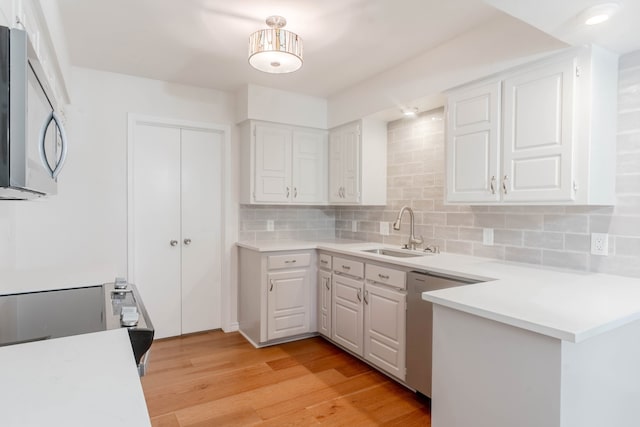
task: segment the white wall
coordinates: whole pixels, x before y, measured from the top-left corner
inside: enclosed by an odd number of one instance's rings
[[[435,96],[452,87],[466,83],[533,59],[544,54],[567,46],[536,29],[504,15],[499,15],[491,21],[470,30],[416,57],[329,97],[328,104],[328,124],[330,128],[392,108],[397,111],[404,106],[418,106],[422,112],[442,106],[440,97]]]
[[[236,116],[237,123],[250,119],[261,120],[322,129],[327,129],[327,100],[325,99],[266,87],[250,84],[240,89],[237,93]]]
[[[0,293],[100,283],[111,280],[117,275],[126,276],[127,266],[127,112],[168,118],[230,125],[232,130],[232,147],[235,135],[233,94],[81,68],[72,68],[73,105],[67,106],[68,132],[70,144],[68,161],[59,178],[59,195],[34,202],[0,201]],[[54,276],[46,281],[38,279],[42,271],[55,271]],[[237,208],[228,227],[237,231]],[[232,153],[233,163],[237,163],[237,153]],[[237,203],[234,189],[232,188],[233,203]]]

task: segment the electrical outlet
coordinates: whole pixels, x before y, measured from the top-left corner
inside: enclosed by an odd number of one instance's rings
[[[491,228],[483,228],[483,245],[490,246],[494,245],[494,230]]]
[[[591,254],[604,256],[608,255],[608,233],[591,233]]]
[[[267,220],[267,231],[274,231],[274,220]]]
[[[380,229],[379,231],[381,235],[386,236],[388,236],[390,233],[389,222],[380,222],[380,226],[379,224]]]
[[[352,230],[350,231],[355,232],[359,231],[357,229],[357,222],[356,220],[352,220]]]

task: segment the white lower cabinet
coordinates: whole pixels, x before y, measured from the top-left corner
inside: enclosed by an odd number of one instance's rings
[[[258,347],[295,339],[306,338],[316,331],[316,306],[315,301],[317,290],[316,284],[315,251],[275,252],[262,253],[256,250],[240,247],[239,252],[239,296],[238,315],[240,331],[254,346]]]
[[[406,293],[368,281],[365,285],[364,302],[364,358],[382,369],[403,380],[405,379],[405,360],[406,354],[405,350],[406,302]]]
[[[362,278],[352,278],[333,273],[333,305],[332,303],[333,327],[332,340],[338,344],[358,355],[363,356],[363,309],[362,298],[364,287],[364,282]]]
[[[405,337],[406,315],[406,275],[404,271],[374,264],[366,264],[350,259],[334,257],[332,281],[332,341],[359,356],[379,368],[401,380],[405,380],[405,367],[406,343]],[[345,276],[344,270],[356,272],[356,276]]]
[[[318,301],[318,332],[326,337],[331,338],[332,328],[332,282],[331,272],[327,270],[319,270],[318,275],[318,295],[317,293]]]

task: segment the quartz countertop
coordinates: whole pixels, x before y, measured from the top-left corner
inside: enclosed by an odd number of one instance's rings
[[[398,258],[365,252],[363,250],[375,248],[399,249],[385,244],[349,241],[345,242],[330,242],[305,242],[304,249],[317,249],[396,265],[419,271],[436,273],[476,280],[480,283],[424,293],[422,299],[451,308],[570,342],[579,342],[601,333],[611,330],[640,318],[640,279],[506,262],[492,259],[445,253],[409,258]],[[297,250],[295,243],[281,242],[270,247],[280,250]],[[261,251],[277,250],[254,243]]]
[[[142,427],[151,425],[127,330],[125,328],[9,346],[0,348],[0,403],[0,424],[4,427],[58,426],[73,427],[105,427],[118,426]]]

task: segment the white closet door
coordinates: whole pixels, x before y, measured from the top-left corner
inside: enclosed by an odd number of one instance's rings
[[[180,129],[137,124],[134,129],[133,163],[132,174],[133,186],[133,226],[135,230],[133,240],[133,277],[129,279],[137,285],[155,328],[155,339],[181,334],[181,295],[180,278],[181,274],[180,239]],[[175,240],[175,246],[170,245]]]
[[[222,268],[221,259],[222,182],[223,134],[218,132],[182,129],[182,239],[180,243],[182,247],[182,333],[188,333],[221,327],[220,304],[221,276]]]

